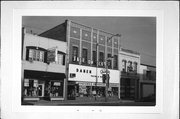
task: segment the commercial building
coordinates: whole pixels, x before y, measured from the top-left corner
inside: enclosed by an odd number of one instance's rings
[[[140,67],[140,76],[139,85],[140,87],[139,92],[140,96],[139,94],[139,99],[143,101],[155,101],[156,93],[156,68],[157,67],[144,64],[141,64]]]
[[[139,76],[140,70],[139,72],[140,64],[140,54],[137,52],[130,50],[121,48],[119,55],[119,59],[120,77],[120,93],[121,99],[130,100],[136,100],[138,99],[139,91]]]
[[[22,33],[22,99],[23,101],[30,100],[38,100],[42,99],[51,100],[64,100],[65,96],[65,81],[66,77],[65,72],[66,67],[65,62],[65,56],[67,47],[66,46],[66,42],[65,42],[55,39],[46,38],[31,34],[26,32],[26,29],[23,28]]]
[[[25,32],[27,30],[23,30],[23,35],[22,70],[22,84],[23,96],[22,96],[24,100],[41,100],[39,99],[57,100],[76,99],[76,97],[92,96],[99,97],[106,97],[107,95],[113,97],[117,97],[118,99],[129,100],[137,100],[152,94],[155,92],[155,86],[154,71],[152,67],[146,65],[140,65],[140,53],[130,50],[122,48],[120,42],[120,35],[116,34],[109,33],[100,29],[95,28],[84,25],[70,20],[66,20],[65,22],[38,35],[29,34]],[[107,76],[108,78],[105,82],[104,80]],[[149,76],[152,74],[154,76]]]
[[[108,91],[110,96],[116,96],[120,98],[120,82],[119,63],[118,65],[119,58],[120,40],[120,36],[95,28],[94,28],[81,24],[68,20],[64,23],[59,25],[41,34],[39,36],[60,40],[62,40],[66,42],[67,49],[66,54],[67,54],[66,63],[67,68],[66,72],[67,76],[67,83],[68,85],[66,89],[67,91],[67,99],[75,99],[75,97],[91,96],[96,95],[97,97],[101,97],[105,96],[105,89],[106,85],[103,81],[103,75],[107,71],[109,78],[110,76],[109,82],[109,86]]]

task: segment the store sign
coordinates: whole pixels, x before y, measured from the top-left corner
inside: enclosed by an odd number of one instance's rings
[[[59,82],[54,82],[54,86],[60,86],[62,84]]]
[[[106,84],[97,82],[97,86],[106,86]],[[92,83],[92,86],[96,86],[96,83]]]
[[[57,49],[55,48],[50,48],[49,50],[48,48],[47,57],[47,62],[55,62],[56,61],[57,53]]]

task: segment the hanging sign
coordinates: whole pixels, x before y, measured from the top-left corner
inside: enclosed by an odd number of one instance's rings
[[[49,62],[55,62],[57,57],[57,48],[55,47],[56,48],[52,48],[48,49],[47,56],[47,62],[51,63]]]

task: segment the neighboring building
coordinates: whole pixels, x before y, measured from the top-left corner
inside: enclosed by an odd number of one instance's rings
[[[140,60],[140,54],[134,51],[121,48],[119,55],[119,65],[121,76],[120,75],[121,79],[120,86],[121,87],[120,91],[120,95],[121,99],[133,100],[137,100],[138,99],[139,91],[139,76]]]
[[[156,93],[156,68],[157,67],[148,65],[142,64],[140,66],[140,80],[139,82],[140,88],[139,92],[140,96],[139,94],[139,99],[143,101],[155,101]]]
[[[110,33],[94,28],[84,25],[71,21],[67,20],[66,22],[55,27],[41,34],[39,36],[65,41],[67,46],[67,52],[66,52],[68,56],[66,60],[67,62],[67,72],[66,70],[68,82],[67,93],[67,99],[73,99],[77,96],[83,97],[84,96],[91,96],[97,94],[97,96],[102,97],[105,95],[105,84],[102,80],[102,72],[105,72],[105,68],[106,62],[108,65],[108,71],[110,77],[109,86],[109,92],[111,96],[115,96],[119,97],[120,85],[120,76],[118,64],[119,58],[120,41],[120,37]],[[113,56],[113,58],[107,61],[107,58]]]
[[[42,99],[53,100],[64,100],[65,96],[65,78],[66,80],[65,71],[65,57],[67,46],[66,48],[66,43],[61,40],[46,38],[31,34],[27,33],[25,29],[23,27],[22,34],[22,100],[38,100]]]

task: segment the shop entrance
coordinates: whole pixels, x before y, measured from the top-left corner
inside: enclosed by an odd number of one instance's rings
[[[44,84],[38,84],[38,96],[40,97],[44,97]]]
[[[126,78],[122,78],[121,81],[121,98],[123,99],[127,99],[134,100],[135,98],[135,87],[136,89],[135,83],[135,79]]]

